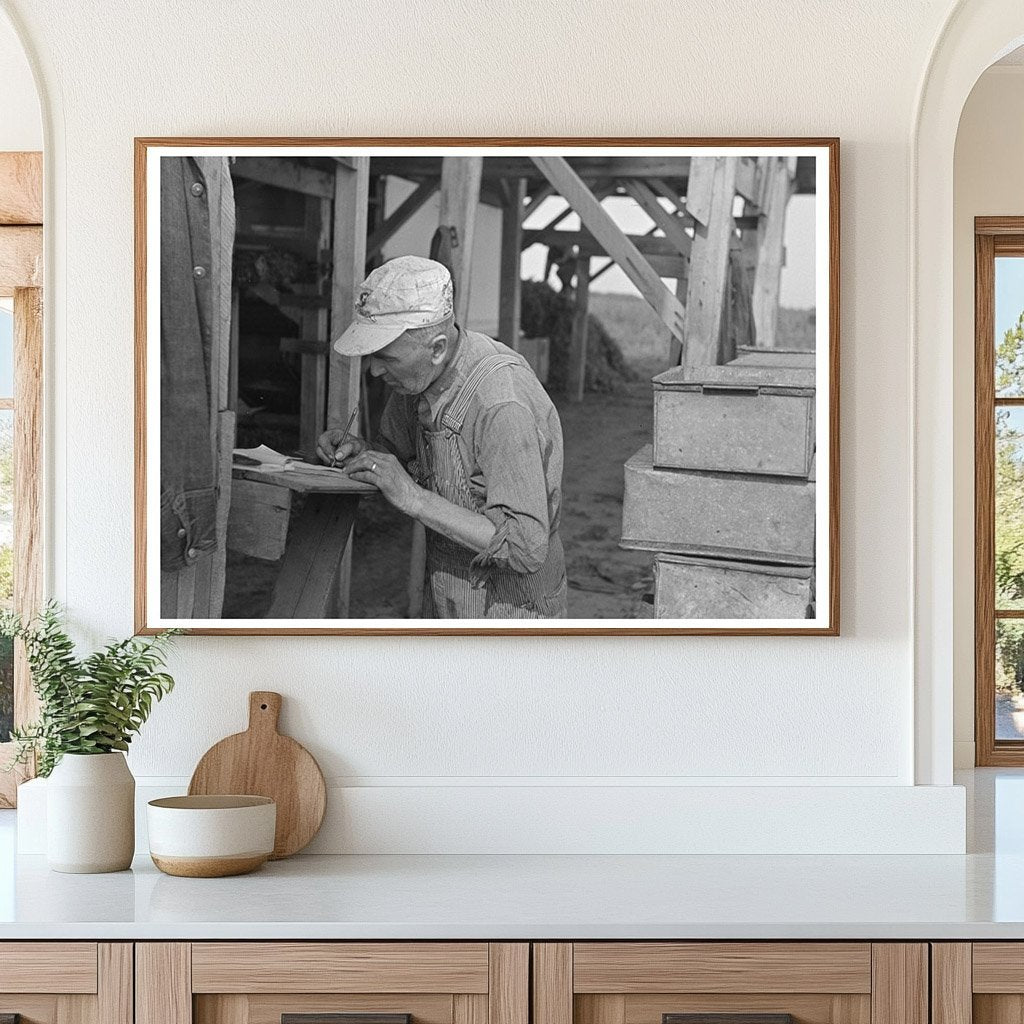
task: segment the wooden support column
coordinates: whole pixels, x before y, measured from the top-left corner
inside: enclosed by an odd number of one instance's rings
[[[331,300],[327,422],[328,428],[344,428],[360,396],[361,359],[341,355],[334,351],[333,343],[353,320],[356,291],[365,276],[367,209],[369,186],[369,157],[355,157],[355,170],[339,164],[336,170],[334,198],[333,248],[333,265]]]
[[[589,315],[588,311],[590,274],[589,276],[590,256],[582,253],[576,261],[576,277],[575,306],[570,349],[568,389],[568,396],[571,401],[580,402],[584,399]]]
[[[328,429],[344,429],[360,399],[362,374],[362,358],[344,356],[334,351],[333,343],[352,321],[356,292],[365,275],[370,157],[353,157],[353,168],[339,164],[335,172],[333,220],[333,262],[330,322],[328,336],[328,390],[326,424]],[[343,550],[336,579],[336,613],[339,618],[348,618],[351,580],[351,542]],[[362,418],[358,416],[351,430],[358,435]]]
[[[564,158],[559,156],[534,156],[533,161],[580,217],[582,224],[623,270],[673,334],[681,340],[685,336],[685,311],[641,253],[603,208],[598,199]]]
[[[502,217],[499,319],[498,338],[505,344],[518,351],[519,345],[521,305],[521,274],[522,218],[527,182],[525,178],[520,178],[511,190],[510,202],[504,207]]]
[[[439,230],[450,230],[451,245],[448,259],[444,261],[452,274],[456,323],[464,327],[468,317],[474,234],[476,211],[479,200],[483,157],[445,157],[442,162],[439,220]],[[409,607],[408,614],[411,619],[422,616],[426,566],[426,546],[425,529],[421,523],[414,521],[408,587]]]
[[[695,223],[695,233],[692,245],[684,324],[682,362],[686,365],[715,365],[721,361],[720,337],[723,312],[727,298],[728,262],[733,226],[733,204],[735,193],[736,159],[727,157],[693,157],[691,163],[686,206]]]
[[[795,187],[796,157],[770,157],[764,170],[761,215],[758,228],[758,260],[754,278],[752,298],[754,323],[758,347],[773,348],[777,346],[781,271],[784,264],[784,233],[787,208]]]
[[[325,427],[329,340],[328,335],[328,312],[325,308],[303,307],[299,310],[300,338],[307,348],[301,353],[300,416],[300,451],[315,453],[317,441]],[[316,233],[315,249],[316,259],[330,249],[332,222],[332,200],[307,196],[305,201],[307,233]],[[317,295],[322,290],[319,279],[315,284],[302,285],[296,289],[300,294]]]
[[[476,209],[479,201],[483,157],[444,157],[442,163],[439,226],[454,229],[450,269],[453,280],[456,321],[464,327],[468,315]]]

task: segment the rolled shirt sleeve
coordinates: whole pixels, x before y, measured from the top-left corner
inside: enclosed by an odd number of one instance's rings
[[[542,444],[534,412],[515,400],[489,408],[476,423],[476,458],[486,484],[485,506],[481,511],[495,525],[495,533],[490,543],[473,561],[474,569],[500,568],[528,574],[538,572],[544,565],[547,557],[550,531],[548,492]]]

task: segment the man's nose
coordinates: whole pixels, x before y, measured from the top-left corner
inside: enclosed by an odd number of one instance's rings
[[[375,377],[379,377],[383,376],[385,369],[382,361],[371,356],[369,359],[369,363],[368,368],[371,375]]]

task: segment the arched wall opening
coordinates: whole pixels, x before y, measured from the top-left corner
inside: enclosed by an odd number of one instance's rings
[[[965,687],[973,695],[973,639],[973,488],[963,453],[973,459],[973,389],[962,380],[965,357],[973,367],[973,330],[965,338],[955,325],[958,243],[954,220],[955,200],[954,174],[957,131],[970,94],[987,68],[1024,43],[1024,10],[1016,0],[965,0],[955,8],[942,29],[922,83],[912,141],[911,164],[911,232],[913,257],[911,311],[914,370],[914,536],[915,782],[940,786],[951,783],[954,760],[954,704],[958,708],[956,738],[961,741]]]

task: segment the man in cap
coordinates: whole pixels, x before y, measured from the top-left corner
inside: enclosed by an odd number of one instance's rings
[[[369,371],[391,389],[375,443],[346,437],[342,429],[329,429],[318,440],[318,455],[324,462],[341,464],[352,477],[375,485],[392,505],[427,527],[427,557],[424,618],[549,618],[566,616],[566,577],[559,531],[563,453],[558,413],[526,360],[507,346],[454,323],[452,278],[443,264],[413,255],[392,259],[371,273],[358,290],[353,322],[333,344],[340,354],[367,359]]]

